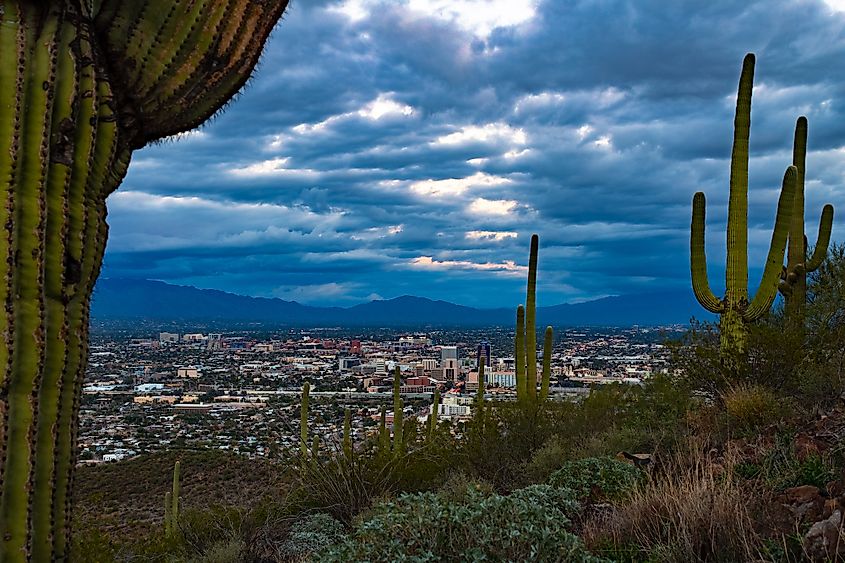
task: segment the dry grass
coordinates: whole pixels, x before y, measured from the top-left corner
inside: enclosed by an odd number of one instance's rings
[[[783,399],[779,398],[770,390],[758,385],[740,385],[730,389],[721,396],[731,425],[740,430],[750,430],[763,427],[776,421],[782,417],[784,413]]]
[[[678,562],[752,561],[761,559],[761,539],[754,527],[753,504],[759,496],[750,491],[748,483],[739,481],[734,475],[732,456],[717,464],[700,450],[679,455],[666,463],[664,468],[635,490],[626,501],[585,524],[584,535],[586,543],[598,553],[607,549],[621,554],[628,553],[638,559],[645,556],[649,561]]]

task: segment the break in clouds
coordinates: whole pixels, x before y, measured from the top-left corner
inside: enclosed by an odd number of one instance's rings
[[[523,299],[529,236],[536,231],[541,238],[538,300],[544,305],[609,295],[688,287],[688,235],[692,194],[702,189],[708,196],[708,249],[714,290],[722,286],[730,152],[736,88],[743,54],[752,50],[758,57],[752,117],[749,213],[751,282],[754,287],[769,244],[780,180],[790,162],[794,120],[803,113],[810,121],[807,185],[807,230],[814,233],[823,203],[838,207],[833,240],[845,241],[845,10],[833,0],[734,2],[465,0],[302,0],[293,4],[268,45],[263,62],[248,88],[216,120],[202,129],[136,153],[124,186],[109,198],[111,233],[103,276],[149,279],[324,305],[341,305],[411,294],[479,306],[512,306]]]

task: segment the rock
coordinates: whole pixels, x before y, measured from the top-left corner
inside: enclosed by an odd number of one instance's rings
[[[778,498],[778,501],[788,509],[792,515],[794,519],[800,522],[814,522],[824,517],[825,499],[817,487],[810,485],[803,485],[785,490]]]
[[[805,553],[810,560],[816,562],[827,562],[845,554],[845,537],[841,535],[842,515],[840,510],[835,510],[829,518],[815,523],[806,534],[803,543]]]

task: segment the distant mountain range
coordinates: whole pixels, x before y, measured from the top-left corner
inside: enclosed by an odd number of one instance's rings
[[[96,320],[122,320],[141,319],[167,321],[251,321],[279,325],[304,327],[347,326],[387,327],[398,326],[475,326],[512,325],[515,321],[515,308],[481,309],[413,296],[405,296],[346,307],[316,307],[279,299],[242,296],[221,291],[174,285],[157,281],[103,278],[99,280],[95,290],[92,307],[92,317]],[[691,290],[686,290],[609,297],[581,303],[539,307],[537,313],[538,326],[652,326],[688,323],[693,316],[700,319],[711,318],[697,303]]]

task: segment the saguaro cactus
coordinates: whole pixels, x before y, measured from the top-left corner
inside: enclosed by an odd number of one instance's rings
[[[530,242],[529,265],[526,295],[525,330],[526,376],[526,388],[528,401],[536,400],[538,377],[537,366],[536,319],[536,285],[538,262],[538,251],[539,239],[537,234],[533,234]]]
[[[696,193],[693,200],[690,249],[692,282],[694,292],[699,302],[709,311],[720,314],[721,352],[723,361],[733,366],[747,351],[747,324],[762,317],[770,308],[776,294],[792,212],[797,172],[794,166],[787,168],[778,203],[776,220],[768,255],[759,287],[752,301],[748,298],[747,230],[748,152],[750,129],[751,100],[755,59],[753,54],[748,54],[744,61],[738,91],[731,162],[730,192],[727,232],[726,294],[723,299],[717,298],[710,289],[707,274],[704,239],[705,223],[705,195],[701,192]]]
[[[310,384],[306,382],[302,386],[301,402],[300,425],[300,447],[303,461],[307,458],[308,452],[308,420],[309,402]]]
[[[345,458],[351,461],[352,458],[353,448],[351,430],[351,412],[349,408],[345,409],[343,432],[343,450]]]
[[[807,137],[808,125],[806,117],[800,116],[796,123],[793,151],[793,163],[797,171],[796,185],[787,252],[787,264],[784,270],[779,288],[786,301],[786,308],[789,318],[795,321],[793,329],[803,331],[806,300],[806,275],[819,267],[826,256],[831,234],[834,211],[833,205],[825,204],[820,218],[817,241],[812,255],[808,260],[804,220],[805,214],[805,184]]]
[[[430,439],[433,438],[437,428],[438,420],[438,414],[440,399],[440,394],[439,389],[436,388],[433,395],[432,412],[431,410],[429,425],[429,435]]]
[[[384,454],[389,454],[390,450],[390,435],[386,425],[386,409],[383,405],[381,408],[381,413],[379,431],[379,449]]]
[[[551,356],[553,345],[553,328],[547,325],[544,336],[543,359],[542,379],[540,393],[540,400],[544,401],[548,398],[550,383],[550,376]]]
[[[486,387],[485,374],[485,357],[481,356],[478,367],[478,381],[477,400],[477,404],[479,409],[483,409],[484,403],[484,399]]]
[[[180,462],[176,461],[174,466],[172,480],[172,490],[165,495],[166,508],[165,515],[165,529],[167,537],[175,537],[179,532],[179,516],[181,500]]]
[[[517,399],[521,402],[526,400],[527,392],[525,362],[526,357],[525,352],[525,313],[523,305],[520,304],[517,308],[515,346],[515,381],[517,388]]]
[[[403,427],[403,402],[400,395],[401,377],[400,367],[396,364],[394,372],[394,384],[393,388],[394,402],[393,424],[394,442],[394,451],[398,457],[404,454]]]
[[[1,301],[5,314],[0,315],[0,407],[0,560],[5,562],[65,560],[67,556],[71,487],[76,455],[76,424],[87,351],[90,296],[101,265],[107,236],[106,197],[118,187],[127,170],[132,151],[158,139],[197,127],[241,89],[256,63],[266,39],[285,8],[288,0],[209,0],[202,2],[145,0],[0,0],[0,184],[3,188],[0,221],[6,228],[0,239]]]

